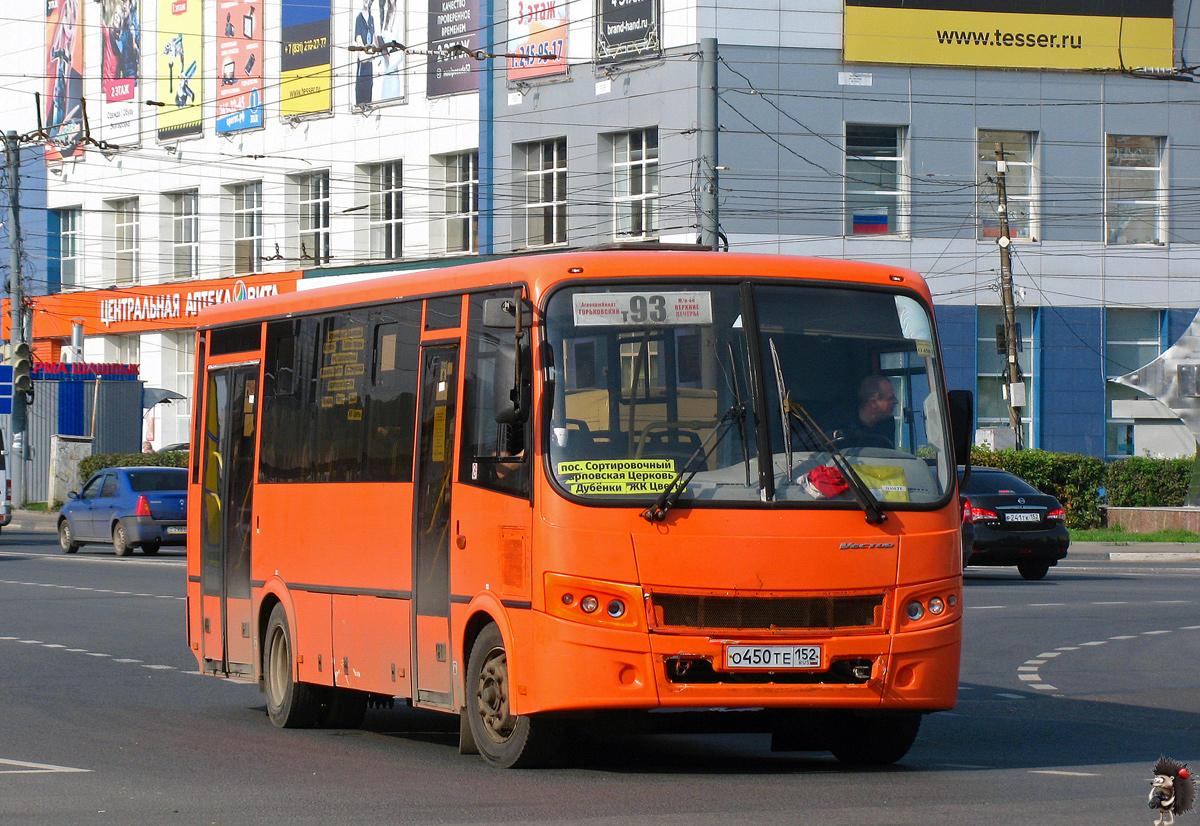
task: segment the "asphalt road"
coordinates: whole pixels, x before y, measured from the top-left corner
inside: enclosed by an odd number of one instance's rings
[[[118,559],[97,546],[62,556],[49,534],[8,528],[0,538],[0,824],[588,824],[592,826],[775,824],[1153,823],[1146,801],[1151,765],[1161,753],[1200,765],[1200,563],[1068,558],[1042,582],[1026,582],[1008,569],[968,569],[965,593],[966,640],[958,708],[927,718],[917,743],[902,764],[882,770],[850,771],[825,754],[772,754],[767,735],[626,735],[598,732],[572,745],[556,768],[502,772],[456,752],[456,726],[442,716],[405,710],[370,711],[363,731],[280,731],[269,725],[256,687],[199,676],[184,642],[184,567],[179,551]]]

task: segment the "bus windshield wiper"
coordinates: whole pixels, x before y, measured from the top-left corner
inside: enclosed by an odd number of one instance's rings
[[[787,455],[787,473],[790,479],[792,471],[792,456],[789,424],[794,420],[799,423],[808,439],[820,449],[828,454],[842,475],[857,503],[864,512],[867,523],[882,524],[888,518],[879,502],[854,471],[852,466],[836,445],[823,431],[803,406],[792,400],[784,382],[781,366],[774,340],[770,338],[769,343],[778,385],[785,444]]]
[[[746,413],[744,404],[735,404],[727,410],[715,425],[707,440],[691,455],[660,494],[654,504],[642,512],[641,516],[650,522],[662,521],[703,465],[716,449],[735,421],[743,428]]]

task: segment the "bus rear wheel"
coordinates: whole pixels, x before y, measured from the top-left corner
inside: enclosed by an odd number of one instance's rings
[[[913,712],[882,713],[861,713],[847,712],[831,724],[833,739],[830,750],[839,761],[850,764],[879,766],[894,763],[904,757],[911,747],[918,733],[922,714]]]
[[[307,728],[316,724],[321,706],[316,687],[294,679],[294,656],[286,612],[282,604],[277,604],[270,615],[263,648],[263,672],[267,713],[272,723],[279,728]]]
[[[487,763],[500,768],[524,768],[542,764],[557,751],[561,733],[561,722],[552,718],[514,715],[509,704],[510,688],[507,654],[502,636],[495,624],[489,624],[481,632],[472,646],[467,669],[467,714],[471,733],[480,754]]]

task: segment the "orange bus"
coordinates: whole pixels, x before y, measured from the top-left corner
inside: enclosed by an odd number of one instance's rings
[[[460,748],[500,767],[534,765],[551,755],[566,728],[582,718],[631,717],[649,727],[683,717],[771,732],[773,749],[827,749],[844,761],[886,764],[907,753],[924,714],[954,706],[960,657],[962,589],[955,451],[965,450],[971,401],[944,388],[929,291],[916,272],[863,263],[662,248],[583,251],[510,258],[397,275],[209,308],[199,324],[188,516],[188,640],[203,673],[258,682],[277,727],[356,727],[370,703],[395,701],[460,715]]]

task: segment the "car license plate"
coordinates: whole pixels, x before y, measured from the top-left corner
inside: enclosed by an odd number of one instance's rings
[[[169,535],[185,535],[187,531],[186,526],[168,526],[166,529],[166,533]]]
[[[818,669],[822,667],[822,654],[821,647],[816,645],[789,645],[772,644],[768,645],[726,645],[725,650],[725,668],[729,670],[750,669],[784,670],[789,669]]]
[[[1033,512],[1018,512],[1016,513],[1008,513],[1004,516],[1007,522],[1037,522],[1041,521],[1041,515]]]

